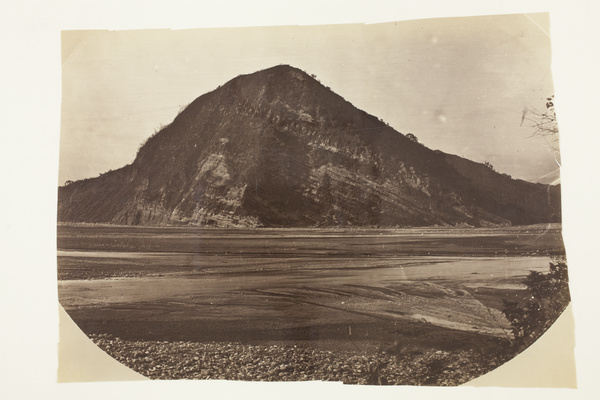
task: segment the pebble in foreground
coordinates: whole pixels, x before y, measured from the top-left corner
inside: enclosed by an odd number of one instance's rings
[[[431,350],[403,355],[361,353],[357,351],[337,353],[292,345],[252,345],[236,343],[211,343],[151,341],[128,341],[106,335],[89,335],[93,342],[118,361],[137,372],[152,379],[236,380],[241,381],[340,381],[346,384],[429,385],[436,386],[455,386],[469,381],[495,368],[504,361],[472,350],[451,352]]]

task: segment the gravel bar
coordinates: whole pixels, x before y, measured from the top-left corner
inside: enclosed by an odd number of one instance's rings
[[[136,341],[124,340],[104,334],[90,336],[94,343],[118,361],[135,371],[151,379],[228,380],[245,381],[341,381],[346,384],[366,384],[455,386],[469,381],[499,366],[503,361],[496,357],[472,350],[445,351],[437,350],[426,350],[405,354],[371,353],[356,351],[333,352],[295,345],[265,344],[255,345],[227,342],[200,343],[185,341]]]

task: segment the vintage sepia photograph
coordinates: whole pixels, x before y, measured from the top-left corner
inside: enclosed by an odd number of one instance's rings
[[[63,30],[62,35],[62,97],[57,214],[57,280],[59,304],[73,322],[100,350],[139,375],[153,380],[330,381],[356,385],[458,386],[494,371],[530,347],[553,325],[570,303],[567,255],[563,245],[559,138],[551,64],[550,18],[547,13],[425,19],[371,24],[128,30]]]

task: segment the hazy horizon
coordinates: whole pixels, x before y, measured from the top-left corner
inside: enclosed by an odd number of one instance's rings
[[[241,74],[248,74],[280,64],[288,64],[316,75],[321,82],[359,108],[384,120],[401,133],[414,133],[425,146],[480,162],[488,161],[499,171],[524,180],[550,182],[558,178],[557,155],[543,138],[532,138],[533,129],[521,125],[523,107],[544,108],[545,98],[553,94],[548,14],[532,14],[419,20],[367,25],[362,24],[249,28],[212,28],[181,30],[91,31],[63,31],[63,96],[61,130],[59,183],[93,177],[132,162],[140,145],[162,125],[168,125],[186,104]]]

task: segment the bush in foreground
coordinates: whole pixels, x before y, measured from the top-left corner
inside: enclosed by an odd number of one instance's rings
[[[536,340],[554,323],[570,302],[570,295],[568,285],[568,277],[566,259],[562,256],[550,262],[550,271],[545,274],[531,270],[524,283],[527,289],[528,296],[520,302],[504,301],[503,313],[511,324],[514,341],[513,346],[517,352],[524,350]]]

